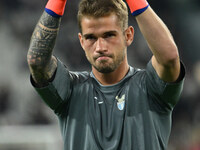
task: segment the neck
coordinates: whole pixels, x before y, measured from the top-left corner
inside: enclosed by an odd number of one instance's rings
[[[98,72],[93,66],[92,69],[93,73],[96,79],[103,85],[110,85],[115,84],[117,83],[125,77],[129,70],[129,66],[127,62],[128,61],[125,61],[120,64],[120,65],[117,69],[110,73],[104,73]]]

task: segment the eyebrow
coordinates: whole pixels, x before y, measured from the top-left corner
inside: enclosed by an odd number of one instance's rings
[[[114,30],[112,30],[110,31],[105,32],[101,35],[105,36],[103,35],[112,34],[116,34],[118,32]],[[90,36],[92,36],[96,37],[95,34],[91,33],[86,34],[82,35],[85,37],[83,38],[86,38]]]
[[[83,37],[86,38],[87,38],[91,36],[96,36],[93,34],[84,34]]]
[[[104,33],[103,34],[103,35],[112,34],[116,34],[118,32],[116,31],[109,31]]]

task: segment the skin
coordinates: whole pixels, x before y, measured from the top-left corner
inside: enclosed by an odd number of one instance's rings
[[[127,74],[128,70],[127,51],[127,47],[132,43],[134,30],[131,26],[126,29],[125,32],[121,29],[119,24],[117,22],[117,17],[113,14],[105,17],[98,18],[94,18],[89,16],[85,16],[82,20],[81,24],[82,28],[82,33],[79,33],[79,37],[81,45],[84,50],[86,54],[87,58],[92,65],[92,70],[95,76],[103,85],[107,85],[114,84],[118,82]],[[174,82],[178,79],[180,72],[180,62],[179,57],[178,50],[172,36],[170,32],[166,26],[150,7],[146,11],[136,17],[137,22],[142,33],[148,43],[149,47],[153,54],[152,59],[152,64],[158,75],[163,81],[168,82]],[[105,37],[106,33],[109,33],[114,30],[116,34],[109,37]],[[97,58],[100,56],[105,56],[103,57]]]
[[[82,33],[79,33],[79,40],[88,60],[91,64],[93,73],[99,82],[104,85],[109,85],[114,84],[120,81],[127,73],[129,69],[127,58],[127,47],[132,43],[133,39],[134,30],[131,26],[124,30],[121,27],[115,14],[111,14],[105,17],[95,18],[90,16],[86,16],[82,18],[81,24],[82,28]]]
[[[127,29],[123,30],[119,24],[116,15],[110,13],[110,15],[98,18],[94,18],[90,16],[86,16],[82,18],[81,27],[82,25],[82,33],[78,34],[81,45],[85,53],[87,58],[92,65],[92,70],[96,78],[104,85],[110,85],[119,82],[127,73],[129,69],[127,58],[127,47],[132,43],[134,31],[133,27],[129,26]],[[142,33],[146,40],[153,54],[152,59],[152,64],[158,75],[163,81],[170,82],[174,82],[178,79],[180,72],[180,63],[178,50],[171,34],[166,26],[149,6],[146,11],[136,17],[136,20]],[[33,33],[27,57],[28,64],[34,81],[40,87],[46,86],[52,77],[57,67],[57,61],[52,54],[53,49],[59,28],[61,18],[55,18],[44,12],[37,25]]]
[[[56,69],[57,65],[57,61],[53,55],[52,57],[52,53],[57,35],[59,29],[60,21],[62,19],[52,17],[45,12],[44,12],[35,28],[34,32],[33,32],[30,45],[27,56],[27,59],[30,71],[33,79],[37,84],[38,88],[44,86],[48,84],[48,80],[52,77]]]
[[[144,12],[136,17],[136,20],[139,26],[140,30],[145,38],[149,46],[149,47],[153,54],[152,59],[152,64],[156,71],[158,75],[163,81],[168,82],[174,82],[178,79],[180,72],[180,61],[177,47],[172,36],[170,32],[166,26],[163,22],[156,14],[152,9],[151,7],[147,7],[149,8]]]

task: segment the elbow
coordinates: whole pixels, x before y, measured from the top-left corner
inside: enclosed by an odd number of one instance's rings
[[[42,70],[44,68],[45,64],[45,63],[41,57],[37,55],[33,54],[32,53],[29,49],[27,56],[27,62],[30,70]]]
[[[159,54],[160,55],[156,55],[160,57],[157,57],[158,63],[162,65],[163,66],[168,67],[172,67],[176,65],[177,63],[178,61],[179,63],[179,55],[177,46],[173,43],[172,44],[164,45],[166,46],[162,48],[162,52],[164,52]]]
[[[29,49],[27,56],[27,61],[29,68],[36,68],[34,67],[39,66],[37,59],[36,61],[36,57],[34,57],[31,53],[30,55],[30,51]]]
[[[171,45],[173,46],[168,47],[168,54],[167,52],[165,57],[164,55],[164,60],[166,61],[163,62],[164,66],[165,66],[168,67],[166,66],[171,67],[176,66],[177,62],[179,63],[180,59],[179,61],[179,56],[178,49],[176,45]]]

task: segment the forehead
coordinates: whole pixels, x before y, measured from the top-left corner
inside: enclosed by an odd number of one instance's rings
[[[110,15],[102,17],[94,18],[96,17],[88,16],[84,16],[81,21],[82,33],[84,34],[93,33],[104,32],[112,30],[119,30],[120,32],[121,28],[118,18],[115,14],[110,14]]]

